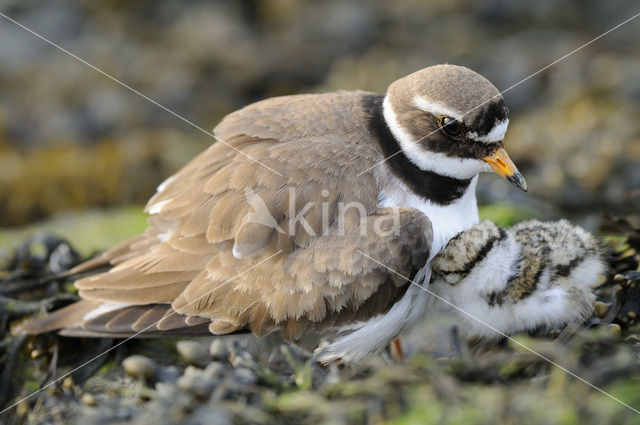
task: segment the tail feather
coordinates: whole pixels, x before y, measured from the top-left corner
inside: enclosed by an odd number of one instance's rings
[[[74,326],[82,322],[85,315],[96,308],[100,303],[99,301],[82,300],[47,315],[43,317],[30,320],[11,330],[13,335],[27,334],[32,335],[40,334]]]
[[[59,335],[77,337],[124,338],[132,337],[141,338],[210,336],[209,327],[211,319],[199,317],[191,317],[180,314],[174,311],[169,304],[130,305],[121,305],[102,301],[82,300],[42,317],[25,322],[12,330],[13,335],[35,335],[59,330]]]

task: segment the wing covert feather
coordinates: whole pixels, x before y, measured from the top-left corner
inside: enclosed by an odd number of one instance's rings
[[[147,232],[102,255],[100,262],[115,265],[110,271],[76,281],[82,297],[95,301],[126,302],[147,310],[126,311],[94,323],[90,333],[109,328],[123,334],[127,320],[137,317],[130,327],[133,332],[166,312],[159,302],[181,316],[164,320],[163,327],[174,330],[193,322],[202,325],[215,318],[207,328],[214,333],[227,333],[246,328],[261,336],[280,328],[285,338],[293,341],[312,328],[337,326],[385,312],[404,292],[408,283],[358,252],[362,251],[403,275],[410,276],[423,265],[431,245],[431,223],[423,214],[413,208],[377,209],[381,166],[360,175],[383,158],[370,142],[362,107],[362,92],[342,92],[322,95],[302,95],[270,99],[249,106],[227,116],[213,131],[228,144],[215,143],[166,181],[148,203],[145,210],[151,213]],[[376,230],[380,220],[397,215],[399,231],[381,235]],[[341,211],[340,205],[362,205]],[[261,166],[247,156],[259,159]]]

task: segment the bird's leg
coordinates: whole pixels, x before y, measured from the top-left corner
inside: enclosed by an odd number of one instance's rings
[[[404,356],[401,339],[400,337],[397,337],[393,339],[389,345],[389,353],[390,357],[395,359],[400,362],[403,362],[404,358]]]

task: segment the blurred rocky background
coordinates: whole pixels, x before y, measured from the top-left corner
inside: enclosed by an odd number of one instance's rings
[[[318,1],[280,0],[169,1],[64,1],[0,0],[0,11],[208,131],[226,114],[253,101],[276,95],[344,89],[363,89],[384,92],[390,82],[422,67],[445,62],[469,66],[484,75],[502,91],[638,12],[636,1],[603,1],[413,0],[395,2],[334,0]],[[0,16],[0,227],[23,225],[64,210],[143,204],[162,180],[214,141],[208,136]],[[638,41],[640,22],[633,21],[505,93],[513,117],[506,143],[512,157],[527,177],[531,193],[521,195],[496,176],[486,176],[480,188],[481,200],[487,203],[505,199],[521,203],[551,217],[570,215],[595,228],[603,208],[623,213],[639,209],[640,201],[640,45]]]

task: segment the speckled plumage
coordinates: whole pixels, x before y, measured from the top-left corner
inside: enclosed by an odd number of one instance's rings
[[[485,221],[459,234],[435,257],[432,264],[433,274],[431,289],[439,295],[498,330],[507,334],[516,332],[558,327],[583,320],[592,310],[595,297],[591,289],[600,279],[605,270],[596,239],[583,229],[564,220],[556,222],[542,222],[533,220],[519,224],[508,230],[501,229],[490,221]],[[501,336],[490,328],[465,315],[460,315],[469,334],[492,338]]]

